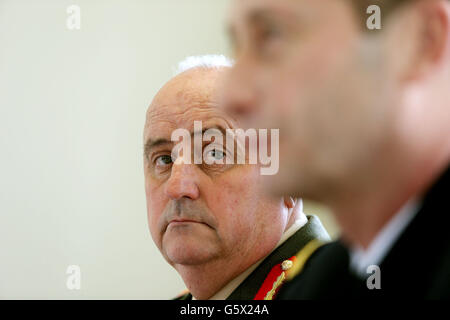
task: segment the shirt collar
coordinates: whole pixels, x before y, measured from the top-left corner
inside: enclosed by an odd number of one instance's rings
[[[363,249],[361,246],[356,246],[350,249],[350,268],[358,275],[362,277],[367,277],[367,268],[372,265],[377,265],[379,266],[391,248],[415,216],[419,210],[420,206],[419,202],[415,199],[406,203],[395,216],[393,216],[390,220],[376,236],[367,249]]]

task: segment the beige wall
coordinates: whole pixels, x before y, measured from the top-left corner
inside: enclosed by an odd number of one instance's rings
[[[0,0],[0,298],[56,298],[67,299],[116,298],[151,299],[172,297],[184,287],[176,272],[169,268],[156,249],[148,232],[143,185],[141,134],[146,107],[160,86],[170,78],[173,66],[187,55],[210,53],[228,53],[223,23],[228,2],[224,0],[132,0],[115,1],[85,0],[45,0],[38,1]],[[81,7],[81,30],[69,31],[66,26],[66,9],[71,3]],[[81,290],[66,289],[66,267],[78,264],[81,268]],[[325,214],[325,224],[334,227]],[[314,211],[316,207],[306,207]]]

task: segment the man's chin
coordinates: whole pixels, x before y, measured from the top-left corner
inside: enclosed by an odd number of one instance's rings
[[[206,263],[211,260],[217,257],[217,250],[214,250],[214,247],[205,242],[200,241],[196,239],[181,239],[184,237],[181,237],[177,239],[167,239],[163,244],[163,249],[165,253],[166,258],[170,264],[187,265],[198,265]]]

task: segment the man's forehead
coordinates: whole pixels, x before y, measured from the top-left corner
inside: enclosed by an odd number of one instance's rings
[[[229,13],[228,20],[228,24],[231,30],[238,27],[239,24],[246,23],[250,23],[273,16],[277,16],[287,18],[295,18],[300,21],[306,19],[312,18],[320,12],[328,11],[332,6],[338,3],[347,3],[351,0],[319,0],[315,1],[307,0],[234,0],[233,4]]]
[[[178,116],[172,113],[160,118],[155,118],[154,120],[148,121],[144,134],[144,145],[146,155],[150,152],[154,145],[170,144],[173,132],[177,129],[184,129],[190,132],[191,135],[198,134],[202,135],[207,129],[218,129],[224,134],[226,130],[235,128],[235,124],[233,120],[223,114],[221,110],[216,107],[210,107],[204,106],[200,108],[193,108]],[[195,121],[200,121],[200,129],[197,133],[198,127],[197,129]]]
[[[165,139],[169,140],[173,131],[177,129],[185,129],[193,133],[195,121],[201,121],[203,128],[221,128],[225,129],[237,127],[234,119],[226,114],[223,109],[219,107],[217,102],[206,100],[188,104],[167,104],[149,107],[144,135],[144,140],[155,139]]]
[[[280,13],[291,10],[296,7],[302,7],[301,5],[305,0],[234,0],[230,13],[229,20],[235,17],[238,19],[250,19],[253,15],[258,14],[263,14]]]
[[[148,109],[146,125],[151,128],[159,130],[165,128],[174,129],[179,128],[190,129],[193,125],[194,121],[201,121],[203,122],[216,119],[219,121],[223,118],[227,118],[223,111],[216,102],[209,101],[187,104],[166,104],[158,106],[159,107]]]
[[[147,112],[146,118],[149,123],[162,121],[167,121],[174,122],[178,120],[188,120],[184,118],[195,116],[195,113],[214,112],[217,107],[219,88],[219,77],[222,73],[222,70],[216,69],[198,69],[189,70],[175,77],[165,84],[156,95],[151,104]]]
[[[163,110],[165,106],[168,105],[180,108],[187,107],[194,104],[201,104],[211,102],[216,99],[217,91],[217,80],[206,75],[193,77],[185,75],[181,75],[176,77],[168,82],[157,94],[153,100],[148,112],[152,113],[155,109],[158,113],[162,107]]]

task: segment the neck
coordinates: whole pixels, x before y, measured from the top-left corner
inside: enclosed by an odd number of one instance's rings
[[[382,166],[382,168],[370,170],[370,175],[366,175],[366,185],[352,188],[342,188],[342,192],[336,197],[337,201],[332,201],[328,204],[333,208],[336,218],[341,228],[343,241],[352,246],[356,245],[367,248],[382,229],[411,198],[421,198],[434,181],[445,170],[449,163],[449,152],[443,152],[441,156],[427,157],[413,161],[413,157],[406,157],[398,161],[388,160],[389,166]],[[427,154],[423,149],[421,154]]]
[[[247,269],[252,264],[238,266],[231,264],[227,261],[215,261],[206,264],[190,266],[184,265],[175,265],[176,269],[181,276],[189,291],[197,300],[207,300],[215,294],[229,282]]]
[[[231,253],[220,258],[214,259],[201,264],[191,265],[183,265],[179,264],[173,265],[181,276],[189,291],[197,300],[206,300],[210,298],[231,281],[253,265],[255,263],[270,253],[274,249],[282,235],[282,229],[280,233],[274,232],[266,236],[264,242],[258,241],[252,241],[255,245],[244,250],[237,248],[233,249]]]

